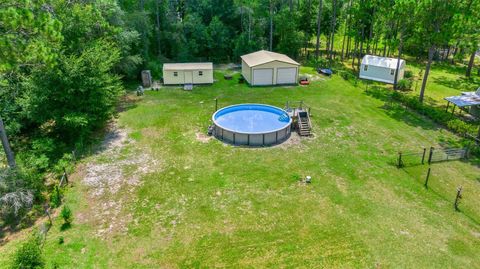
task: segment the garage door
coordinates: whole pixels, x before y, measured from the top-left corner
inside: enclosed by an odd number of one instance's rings
[[[296,80],[297,68],[277,68],[277,84],[295,84],[296,82]]]
[[[272,85],[273,83],[273,69],[254,69],[253,72],[253,85]]]

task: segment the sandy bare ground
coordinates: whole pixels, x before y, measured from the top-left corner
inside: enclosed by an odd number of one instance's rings
[[[117,233],[126,233],[128,230],[128,225],[132,220],[132,215],[126,212],[125,207],[131,198],[137,187],[142,184],[142,176],[159,169],[159,162],[150,156],[148,150],[135,148],[135,141],[128,138],[128,134],[126,130],[118,128],[114,123],[107,134],[99,152],[93,158],[93,160],[86,164],[82,184],[87,187],[87,192],[89,208],[89,212],[81,212],[77,218],[78,220],[90,223],[96,226],[96,236],[102,238],[106,238]]]

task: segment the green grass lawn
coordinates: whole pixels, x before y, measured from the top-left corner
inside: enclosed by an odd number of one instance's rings
[[[419,150],[424,147],[455,145],[459,138],[422,117],[399,108],[392,108],[337,76],[316,81],[307,87],[252,88],[232,81],[224,81],[221,73],[216,73],[217,82],[211,86],[197,87],[190,93],[176,88],[165,88],[157,92],[148,92],[134,105],[119,115],[119,124],[125,128],[133,140],[114,156],[102,153],[86,158],[78,168],[74,185],[66,194],[66,200],[75,214],[73,225],[69,230],[60,231],[61,219],[56,220],[45,245],[47,265],[63,268],[209,268],[215,267],[278,268],[480,268],[480,200],[480,169],[471,162],[456,161],[433,164],[429,190],[422,186],[428,166],[415,166],[400,170],[393,165],[398,151]],[[283,107],[286,101],[303,100],[311,107],[314,137],[267,148],[247,148],[228,145],[214,139],[201,141],[196,137],[205,132],[214,109],[214,98],[218,98],[221,106],[247,102],[262,103]],[[114,195],[105,195],[95,199],[88,198],[94,190],[80,182],[86,173],[81,171],[89,164],[117,162],[128,156],[144,157],[146,153],[150,157],[143,159],[151,167],[141,178],[142,184],[132,188],[123,188]],[[104,211],[106,223],[122,220],[127,229],[114,231],[106,236],[98,236],[101,218],[96,217],[105,205],[113,201],[123,205],[114,220]],[[4,267],[18,240],[14,240],[1,248],[0,267]],[[454,192],[460,184],[465,189],[460,212],[453,211]],[[308,185],[300,183],[297,177],[312,176],[313,182]],[[121,167],[126,175],[136,167]],[[65,244],[57,243],[60,236],[65,238]],[[310,68],[303,68],[302,72],[312,72]]]

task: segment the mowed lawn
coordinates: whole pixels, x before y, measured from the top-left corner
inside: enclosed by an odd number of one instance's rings
[[[74,185],[66,194],[65,199],[76,215],[72,227],[60,232],[60,219],[56,220],[45,245],[46,263],[64,268],[298,268],[480,268],[480,169],[471,162],[456,161],[433,164],[429,190],[422,187],[427,165],[399,169],[394,166],[397,151],[420,150],[424,147],[456,146],[457,137],[423,118],[397,107],[387,106],[380,100],[336,76],[315,81],[308,87],[293,87],[251,88],[234,80],[225,82],[221,73],[216,73],[217,82],[211,86],[195,87],[192,93],[176,88],[164,88],[157,92],[148,92],[134,105],[119,115],[119,123],[135,142],[117,154],[149,154],[156,164],[141,178],[142,184],[123,194],[104,198],[93,206],[87,195],[93,190],[82,185],[82,171],[77,172]],[[311,107],[314,137],[300,140],[296,136],[282,145],[264,148],[249,148],[227,145],[215,139],[205,140],[203,136],[210,122],[216,97],[222,106],[240,103],[263,103],[283,107],[287,101],[303,100]],[[116,200],[120,195],[124,206],[117,218],[125,218],[128,229],[105,238],[98,236],[96,223],[83,220],[99,211],[102,204]],[[461,206],[462,212],[454,212],[453,205],[456,188],[461,185],[465,188]],[[1,247],[0,267],[4,266],[18,240]],[[87,163],[106,162],[96,155],[83,160],[79,170]],[[299,177],[312,176],[312,184],[299,183]],[[66,243],[58,244],[60,235],[64,237]],[[311,72],[311,68],[304,68],[302,72]]]

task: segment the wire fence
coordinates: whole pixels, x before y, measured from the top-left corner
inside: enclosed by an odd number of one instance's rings
[[[415,152],[414,151],[408,152],[399,152],[398,155],[396,165],[400,168],[411,166],[420,165],[427,163],[429,164],[439,162],[459,160],[464,160],[468,159],[468,148],[442,148],[438,149],[431,146],[427,151],[427,147]]]

